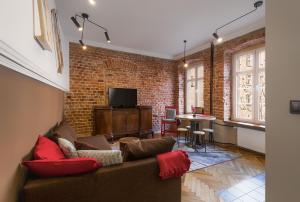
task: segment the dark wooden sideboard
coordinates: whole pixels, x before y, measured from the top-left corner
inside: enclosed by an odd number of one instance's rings
[[[119,138],[129,136],[133,136],[144,137],[149,134],[153,135],[152,124],[152,106],[138,106],[134,108],[114,108],[106,106],[95,106],[94,109],[94,134],[105,134],[114,138]]]

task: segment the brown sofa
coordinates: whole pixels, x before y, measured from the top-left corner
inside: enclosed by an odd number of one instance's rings
[[[181,177],[167,180],[161,180],[158,175],[159,169],[156,158],[146,158],[146,159],[124,162],[123,164],[114,166],[101,168],[94,172],[81,175],[65,177],[49,178],[40,179],[34,178],[29,178],[25,183],[21,197],[23,202],[181,202]],[[68,123],[64,121],[55,129],[52,136],[54,140],[59,137],[67,139],[81,149],[86,149],[93,148],[103,150],[111,149],[110,145],[104,135],[91,136],[87,137],[77,137],[75,131],[70,127]]]
[[[128,162],[116,166],[101,168],[95,172],[82,175],[66,177],[42,179],[31,179],[26,182],[23,191],[23,201],[26,202],[181,202],[181,178],[179,177],[167,180],[161,180],[158,176],[159,170],[157,162],[155,158],[148,158],[146,159]]]

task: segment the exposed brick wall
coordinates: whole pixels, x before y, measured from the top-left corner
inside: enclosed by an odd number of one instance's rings
[[[233,54],[242,50],[256,46],[265,44],[265,29],[263,28],[252,32],[240,37],[239,37],[215,46],[214,65],[213,108],[214,109],[213,113],[219,120],[229,119],[231,114],[231,96],[232,98],[231,89],[231,80],[232,58]],[[195,60],[199,60],[204,66],[204,107],[205,113],[209,113],[210,105],[210,48],[198,52],[191,55],[187,57],[187,61]],[[185,89],[184,82],[185,76],[183,67],[180,67],[178,71],[178,79],[177,84],[176,82],[179,97],[177,101],[180,109],[184,110],[184,98],[182,98]],[[180,60],[176,61],[179,65]]]
[[[109,50],[100,48],[90,47],[84,52],[78,44],[70,43],[70,92],[66,93],[65,98],[65,105],[64,116],[71,124],[75,129],[78,134],[85,135],[91,134],[92,130],[92,108],[96,105],[108,105],[107,90],[109,87],[138,88],[138,105],[149,105],[153,107],[153,126],[154,130],[159,130],[160,121],[158,116],[163,114],[165,105],[174,105],[177,100],[179,90],[175,90],[177,81],[177,70],[176,61],[167,60],[127,53]]]
[[[92,132],[92,108],[96,105],[108,105],[107,90],[109,87],[138,88],[138,104],[143,105],[149,105],[153,106],[153,126],[154,130],[159,130],[159,115],[163,115],[164,106],[169,105],[177,105],[180,113],[184,113],[185,69],[180,65],[182,60],[174,61],[161,59],[98,48],[90,47],[84,52],[78,44],[70,43],[70,92],[65,94],[65,108],[64,113],[65,117],[75,129],[78,134],[87,135]],[[215,48],[214,83],[214,103],[213,101],[214,113],[218,119],[222,120],[230,118],[231,112],[231,83],[232,55],[244,49],[265,43],[265,29],[261,29],[216,46]],[[187,60],[199,60],[204,66],[204,103],[205,113],[209,113],[210,103],[210,49],[205,49],[187,57]]]

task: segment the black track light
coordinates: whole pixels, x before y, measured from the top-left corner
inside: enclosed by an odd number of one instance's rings
[[[78,29],[80,31],[82,31],[82,28],[79,23],[76,19],[75,17],[71,17],[71,19],[75,25]]]
[[[107,43],[111,43],[110,36],[109,38],[108,30],[104,27],[99,25],[93,21],[92,22],[89,18],[89,15],[86,13],[82,13],[79,15],[75,14],[77,15],[71,17],[71,19],[75,25],[79,30],[80,31],[82,31],[81,36],[81,40],[80,38],[79,42],[84,50],[88,48],[87,47],[83,42],[85,27],[85,23],[88,22],[103,30],[104,30],[105,38],[106,36]],[[78,24],[77,18],[79,18],[83,19],[82,27],[79,23]]]
[[[213,34],[214,38],[216,39],[218,43],[220,43],[224,40],[220,37],[219,36],[216,32],[214,33]]]
[[[108,44],[109,43],[111,42],[107,31],[103,32],[105,33],[105,36]]]
[[[217,33],[213,33],[214,38],[218,39],[219,37]]]
[[[250,11],[238,17],[223,25],[216,29],[216,30],[213,34],[214,38],[217,39],[217,42],[220,43],[224,40],[222,38],[218,36],[217,32],[221,29],[225,27],[242,18],[243,18],[248,15],[254,12],[260,7],[262,6],[264,2],[261,0],[257,0],[253,5],[254,7],[255,8]]]
[[[82,40],[79,40],[79,42],[81,45],[83,50],[86,50],[87,48],[87,47],[83,42]]]

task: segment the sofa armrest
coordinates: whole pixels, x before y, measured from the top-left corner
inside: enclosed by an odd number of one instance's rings
[[[177,202],[181,202],[181,178],[179,177],[167,180],[161,180],[158,175],[159,174],[159,170],[157,162],[155,158],[149,158],[137,161],[127,162],[120,165],[102,168],[95,172],[87,174],[76,176],[56,178],[30,180],[25,184],[23,194],[25,202],[54,202],[58,201],[71,202],[102,202],[118,202],[164,202],[168,201]]]

